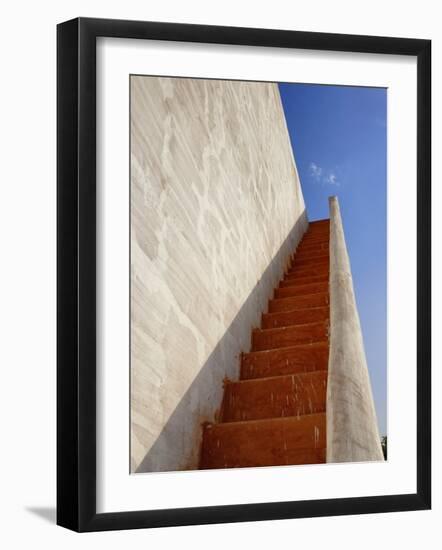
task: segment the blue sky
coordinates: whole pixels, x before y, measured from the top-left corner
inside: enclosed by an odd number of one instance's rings
[[[282,101],[302,187],[309,220],[328,218],[328,196],[337,195],[339,199],[345,234],[352,270],[354,286],[362,328],[367,359],[381,434],[386,434],[386,386],[387,382],[386,347],[386,163],[387,147],[386,136],[387,90],[382,88],[372,88],[294,84],[279,84]]]

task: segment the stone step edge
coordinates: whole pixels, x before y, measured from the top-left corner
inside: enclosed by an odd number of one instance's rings
[[[317,413],[309,413],[301,415],[296,416],[278,417],[273,417],[262,419],[243,420],[226,422],[209,422],[204,424],[204,429],[210,429],[214,426],[218,426],[233,425],[237,426],[241,424],[247,424],[256,423],[254,424],[265,423],[270,421],[277,422],[287,422],[295,420],[299,421],[300,419],[308,417],[312,417],[316,416],[318,417],[326,415],[326,412],[321,412]]]
[[[291,346],[275,348],[272,348],[264,350],[259,350],[246,352],[242,352],[241,356],[251,354],[259,354],[276,352],[279,350],[283,350],[285,351],[302,347],[312,347],[317,346],[320,344],[324,344],[329,345],[329,339],[321,339],[310,343],[304,343],[296,344]]]
[[[293,300],[295,298],[299,298],[300,297],[305,298],[309,296],[325,295],[329,295],[328,291],[324,292],[318,292],[309,294],[301,295],[289,296],[281,298],[272,298],[270,301]],[[305,308],[294,308],[297,309],[309,309],[311,308],[307,308],[303,307]],[[281,313],[279,312],[268,312],[271,313]],[[315,307],[319,307],[317,306],[312,306]]]
[[[252,383],[258,381],[269,381],[277,379],[297,377],[303,377],[317,374],[318,373],[327,373],[329,369],[317,369],[312,371],[287,374],[261,377],[250,379],[228,380],[227,378],[224,382],[225,387],[226,386],[234,384],[243,384]],[[274,418],[280,418],[278,417],[271,417]]]
[[[268,333],[268,331],[277,331],[281,332],[286,330],[290,328],[291,327],[301,327],[310,326],[321,325],[321,326],[325,324],[330,325],[324,320],[320,321],[315,321],[307,323],[303,323],[292,325],[285,326],[281,327],[261,328],[256,328],[252,329],[252,334],[265,333],[263,332]],[[281,313],[283,312],[279,312],[277,313]]]

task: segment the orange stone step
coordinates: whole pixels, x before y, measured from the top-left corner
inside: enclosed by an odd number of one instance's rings
[[[209,424],[205,426],[204,431],[200,465],[202,469],[269,466],[298,464],[319,463],[325,461],[326,436],[325,412],[295,417],[279,418],[215,424]]]
[[[310,223],[308,229],[307,228],[307,233],[319,231],[327,230],[330,228],[330,224],[329,222],[327,223]]]
[[[294,252],[293,257],[300,253],[310,252],[318,250],[323,250],[324,252],[328,252],[329,250],[329,241],[327,240],[316,243],[301,242],[298,246],[295,253]]]
[[[329,284],[327,279],[325,281],[309,283],[308,284],[287,286],[282,288],[275,289],[274,294],[274,298],[277,299],[295,296],[300,296],[324,292],[328,292]]]
[[[325,263],[325,264],[317,266],[314,265],[309,267],[299,267],[293,268],[285,274],[284,280],[295,279],[297,278],[326,275],[329,276],[329,263]]]
[[[268,312],[271,313],[286,311],[290,311],[298,309],[302,309],[327,306],[329,305],[329,291],[321,293],[317,293],[309,295],[297,296],[270,300],[269,305]]]
[[[300,244],[298,248],[291,256],[292,262],[299,255],[303,255],[309,253],[317,253],[315,252],[327,254],[329,253],[329,240],[327,239],[315,242],[304,242]]]
[[[301,241],[303,243],[321,241],[329,241],[330,231],[328,230],[323,230],[325,231],[312,232],[306,233]]]
[[[331,226],[328,220],[323,220],[325,221],[315,222],[310,222],[308,227],[307,232],[318,231],[325,230],[323,229],[327,229]]]
[[[292,261],[289,269],[293,269],[297,267],[309,267],[315,264],[327,264],[328,266],[330,260],[330,256],[328,252],[326,253],[308,257],[301,258],[299,259],[295,256]]]
[[[328,338],[328,322],[320,322],[269,329],[255,329],[252,333],[252,351],[260,351],[268,349],[272,349],[292,346],[298,344],[306,344],[324,340]]]
[[[327,229],[320,231],[312,232],[308,232],[303,236],[302,241],[303,242],[319,239],[328,240],[330,233],[330,231],[327,227]]]
[[[325,243],[321,243],[323,244],[312,246],[313,245],[303,247],[296,251],[291,260],[294,261],[297,259],[302,259],[320,255],[329,255],[329,247]]]
[[[327,253],[299,258],[296,255],[291,266],[292,268],[297,267],[304,266],[304,267],[312,265],[324,263],[327,264],[329,263],[329,256],[328,251]]]
[[[321,250],[328,253],[329,251],[329,236],[328,238],[313,241],[311,240],[306,241],[302,241],[299,245],[296,251],[292,254],[292,258],[296,257],[297,253],[317,250]]]
[[[290,259],[290,263],[292,264],[298,259],[308,258],[308,257],[324,255],[329,255],[329,243],[324,243],[320,245],[311,246],[307,246],[303,247],[296,252]]]
[[[273,313],[267,313],[262,315],[261,326],[262,329],[266,329],[290,326],[291,325],[297,325],[306,323],[321,322],[325,322],[329,320],[329,307],[325,306],[326,307],[318,307]]]
[[[230,382],[225,385],[224,397],[221,416],[223,422],[230,422],[282,417],[286,417],[325,412],[326,400],[327,371],[315,371],[313,372],[247,380],[236,382]]]
[[[287,272],[288,275],[295,274],[299,274],[300,271],[314,269],[322,269],[324,273],[324,271],[328,271],[330,265],[329,258],[328,256],[321,259],[316,259],[312,261],[293,262],[290,266]]]
[[[328,273],[324,273],[321,275],[306,277],[299,277],[285,278],[280,282],[279,287],[280,288],[302,285],[313,283],[324,282],[329,282],[329,277]]]
[[[329,342],[325,340],[314,344],[300,345],[284,348],[254,352],[243,353],[241,357],[241,379],[250,379],[275,376],[287,374],[293,374],[318,370],[325,370],[328,368]]]
[[[330,225],[330,224],[329,220],[323,220],[325,221],[317,222],[310,222],[308,227],[307,232],[319,231],[329,229]]]
[[[328,231],[329,231],[330,227],[330,225],[328,224],[326,225],[321,225],[323,226],[316,225],[318,226],[310,226],[304,234],[304,237],[310,234],[314,234],[319,232]]]
[[[330,230],[330,226],[329,224],[321,227],[310,227],[304,234],[303,238],[311,234],[315,234],[319,232],[320,233],[325,232],[329,232]]]

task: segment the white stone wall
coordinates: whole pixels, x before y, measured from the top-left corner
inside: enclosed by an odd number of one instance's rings
[[[303,198],[293,157],[277,84],[132,76],[131,82],[131,472],[191,469],[197,468],[202,422],[213,421],[221,404],[224,377],[236,379],[239,373],[239,353],[249,350],[252,326],[259,326],[260,317],[294,250],[307,225]]]

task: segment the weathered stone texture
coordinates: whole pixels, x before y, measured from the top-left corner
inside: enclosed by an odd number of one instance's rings
[[[378,430],[377,422],[359,317],[354,292],[350,265],[341,218],[338,197],[330,197],[330,329],[330,341],[329,370],[327,392],[327,462],[383,461],[383,457]]]
[[[277,85],[273,84],[132,76],[131,81],[131,472],[190,469],[197,467],[202,421],[213,421],[222,399],[222,379],[238,377],[240,352],[250,350],[250,327],[259,325],[260,316],[307,224],[304,203],[294,162]]]

